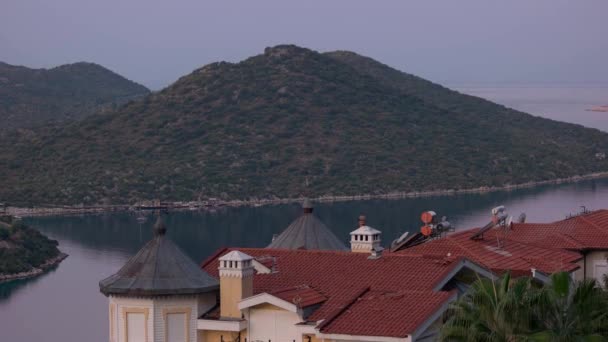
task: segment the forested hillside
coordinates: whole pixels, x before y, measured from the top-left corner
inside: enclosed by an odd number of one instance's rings
[[[60,128],[39,129],[32,132],[12,132],[4,137],[12,145],[0,144],[0,199],[13,203],[132,203],[141,199],[187,200],[211,198],[238,199],[334,195],[377,194],[399,191],[454,189],[503,185],[573,176],[608,170],[608,161],[596,157],[597,152],[608,152],[608,134],[581,126],[548,120],[512,110],[481,99],[461,94],[350,52],[320,53],[295,46],[284,45],[266,49],[264,53],[234,64],[224,62],[209,64],[183,77],[167,88],[102,115],[96,115]]]

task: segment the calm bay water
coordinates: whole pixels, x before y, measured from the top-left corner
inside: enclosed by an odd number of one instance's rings
[[[60,248],[70,255],[58,268],[37,278],[0,285],[0,327],[2,341],[12,342],[49,341],[107,341],[107,299],[98,292],[98,281],[114,272],[150,238],[154,218],[150,216],[145,223],[139,223],[132,213],[26,219],[28,223],[60,242]],[[358,214],[367,214],[369,224],[381,230],[386,244],[406,230],[415,232],[421,225],[419,214],[425,210],[435,210],[440,215],[446,215],[458,229],[480,226],[489,220],[491,208],[504,203],[514,217],[525,211],[530,221],[550,221],[564,218],[566,214],[578,212],[581,204],[591,209],[604,208],[608,202],[608,179],[514,191],[412,199],[368,201],[318,204],[314,212],[346,243],[350,231],[356,228]],[[223,246],[263,247],[269,243],[273,234],[280,232],[302,212],[298,204],[251,208],[229,208],[216,212],[172,212],[166,218],[168,235],[196,261],[200,261]]]
[[[555,120],[574,123],[608,132],[608,113],[602,112],[594,112],[586,110],[595,106],[608,105],[608,85],[585,85],[573,86],[551,85],[485,85],[463,84],[461,85],[453,85],[452,88],[460,92],[484,98],[520,111]]]
[[[70,255],[59,267],[37,278],[0,285],[0,340],[4,342],[58,341],[107,341],[107,299],[98,292],[98,281],[116,271],[152,236],[151,228],[154,222],[152,217],[140,224],[132,213],[117,214],[64,217],[32,218],[25,221],[60,243],[60,249]],[[547,222],[564,218],[567,214],[579,212],[581,205],[591,209],[608,208],[608,178],[572,184],[554,185],[514,191],[411,199],[350,202],[317,205],[315,213],[346,243],[350,231],[356,228],[358,214],[366,214],[370,225],[381,230],[386,245],[405,231],[417,231],[421,225],[419,214],[425,210],[435,210],[441,216],[445,215],[459,230],[483,225],[489,220],[491,207],[503,204],[514,217],[525,211],[529,221]],[[297,204],[251,208],[228,208],[215,212],[172,212],[166,218],[169,236],[194,260],[200,261],[222,246],[263,247],[269,243],[273,234],[280,232],[302,212]],[[572,122],[608,131],[608,113],[597,113],[584,111],[590,106],[608,104],[608,88],[586,87],[573,88],[545,87],[464,86],[455,88],[459,91],[486,98],[522,111],[559,120]]]

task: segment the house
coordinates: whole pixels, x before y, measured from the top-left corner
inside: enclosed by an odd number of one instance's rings
[[[557,248],[567,251],[579,253],[582,257],[578,264],[582,270],[576,274],[576,279],[592,278],[602,282],[604,276],[608,274],[608,210],[596,210],[598,211],[587,212],[562,220],[550,223],[513,223],[509,233],[510,238],[515,241],[521,241],[538,246],[549,248]]]
[[[506,231],[501,228],[492,229],[486,232],[480,237],[475,237],[481,228],[476,228],[458,232],[420,244],[394,252],[395,254],[408,255],[433,256],[438,257],[448,255],[456,257],[464,257],[499,275],[509,272],[515,277],[526,276],[535,278],[543,282],[547,280],[549,275],[557,272],[564,271],[576,274],[580,269],[579,262],[583,257],[576,252],[538,245],[522,240],[512,239],[511,229]]]
[[[465,257],[416,255],[382,253],[380,231],[367,226],[364,217],[360,217],[359,227],[351,233],[351,250],[327,250],[256,248],[228,248],[217,251],[198,267],[181,252],[165,235],[166,229],[160,218],[155,227],[155,237],[114,275],[100,281],[100,291],[109,297],[110,342],[241,341],[431,341],[435,339],[446,309],[473,280],[480,276],[494,278],[492,273]]]
[[[479,228],[459,232],[395,251],[397,254],[438,256],[449,254],[465,257],[494,272],[499,274],[509,270],[515,275],[524,275],[533,276],[540,279],[554,272],[565,271],[572,273],[574,279],[592,278],[602,282],[604,275],[608,275],[608,209],[589,212],[585,212],[559,221],[548,223],[511,223],[507,225],[486,230]]]

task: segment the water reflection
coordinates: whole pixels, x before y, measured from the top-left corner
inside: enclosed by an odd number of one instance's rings
[[[40,275],[33,278],[21,279],[8,282],[0,284],[0,301],[7,299],[14,293],[20,290],[26,290],[28,286],[33,286],[47,276],[55,271],[57,267],[53,267],[55,268],[50,269],[46,272]]]

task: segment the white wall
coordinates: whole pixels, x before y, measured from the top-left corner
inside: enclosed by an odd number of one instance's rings
[[[266,341],[270,340],[274,342],[285,341],[302,341],[302,335],[296,326],[296,324],[302,321],[298,314],[287,310],[262,308],[258,309],[254,308],[249,309],[249,320],[248,341],[255,341],[257,340]]]
[[[125,327],[126,326],[124,311],[135,308],[137,309],[148,310],[148,320],[145,324],[145,331],[141,334],[137,335],[145,335],[147,332],[147,341],[128,341],[131,342],[152,342],[154,337],[153,330],[153,323],[154,307],[152,299],[140,298],[133,298],[110,296],[109,301],[110,306],[114,306],[113,317],[110,317],[110,329],[115,331],[110,331],[110,342],[126,342],[125,339],[126,336]]]
[[[196,342],[197,331],[196,327],[197,327],[196,321],[198,316],[198,297],[194,296],[183,296],[177,297],[172,296],[168,297],[158,297],[154,299],[154,342]],[[172,312],[176,310],[180,311],[185,308],[189,311],[188,334],[189,338],[188,341],[166,341],[166,324],[164,315],[165,311]]]
[[[601,284],[603,284],[602,275],[608,273],[608,261],[607,263],[608,255],[608,251],[595,251],[587,253],[585,258],[586,264],[586,274],[587,278],[594,278]]]
[[[216,302],[216,293],[209,293],[198,296],[171,296],[147,298],[137,298],[114,296],[110,296],[109,301],[109,315],[110,342],[125,342],[125,317],[123,314],[124,310],[147,310],[148,314],[148,320],[146,323],[146,331],[142,330],[141,333],[131,330],[130,337],[135,338],[134,332],[143,337],[147,332],[147,340],[137,337],[138,341],[133,341],[129,340],[128,342],[197,342],[197,321],[198,317],[202,312],[206,312],[214,306]],[[166,336],[165,331],[166,325],[164,313],[178,312],[183,310],[189,312],[188,331],[188,341],[166,341]],[[132,316],[135,320],[144,319],[143,314],[136,313]]]

